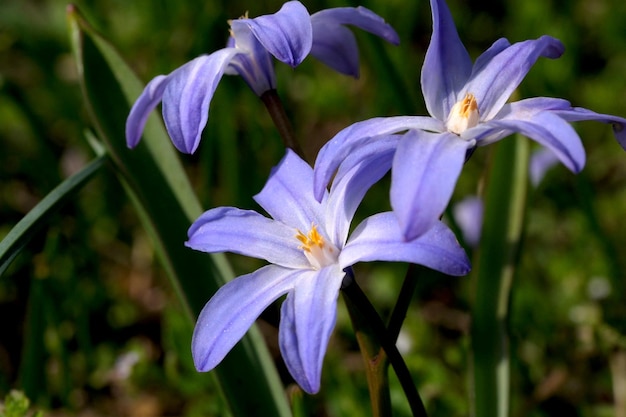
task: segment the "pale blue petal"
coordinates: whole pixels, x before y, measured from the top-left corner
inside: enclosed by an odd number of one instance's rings
[[[564,45],[558,40],[549,36],[543,36],[535,40],[531,40],[515,43],[490,59],[487,65],[475,68],[462,94],[472,93],[477,101],[481,121],[489,120],[497,114],[513,92],[518,86],[539,57],[558,58],[564,51]]]
[[[170,78],[164,75],[159,75],[150,81],[146,86],[141,94],[135,102],[132,107],[126,122],[126,139],[128,148],[134,148],[140,140],[148,117],[161,100],[163,95],[163,92]]]
[[[555,165],[560,162],[556,155],[548,148],[542,147],[532,152],[529,162],[529,175],[531,183],[534,187],[537,187],[543,179],[546,173]]]
[[[449,228],[439,221],[435,222],[431,228],[416,239],[409,241],[405,240],[403,234],[396,217],[391,211],[374,215],[365,219],[353,232],[346,246],[340,254],[339,261],[342,269],[361,261],[375,261],[406,262],[423,265],[435,270],[451,275],[466,275],[470,270],[470,262],[466,254]]]
[[[395,45],[399,44],[399,37],[393,28],[379,16],[370,10],[363,7],[352,8],[348,6],[323,10],[310,16],[313,30],[313,42],[311,54],[318,59],[338,72],[358,78],[359,74],[359,56],[357,44],[353,33],[342,25],[352,25],[376,35]]]
[[[584,149],[580,138],[574,129],[563,119],[556,114],[548,111],[544,111],[536,114],[527,120],[517,119],[505,119],[488,121],[485,125],[495,130],[506,130],[510,132],[517,132],[522,134],[551,149],[563,164],[574,173],[580,172],[584,166],[586,157]],[[479,146],[483,146],[485,143],[479,139],[477,142]]]
[[[578,107],[575,107],[567,109],[560,109],[553,112],[569,122],[592,120],[612,124],[614,134],[618,142],[625,151],[626,149],[626,119],[616,116],[597,113],[587,109]]]
[[[465,141],[450,133],[439,134],[421,131],[411,131],[400,141],[393,160],[390,197],[391,205],[398,218],[402,230],[407,240],[412,240],[429,230],[439,219],[448,204],[463,166],[467,150],[474,145],[474,141]]]
[[[357,149],[343,161],[333,181],[326,207],[326,230],[336,246],[341,247],[345,244],[351,222],[355,212],[369,188],[386,174],[391,167],[394,153],[401,137],[400,135],[392,135],[372,138]]]
[[[214,53],[196,58],[178,69],[169,76],[163,95],[163,115],[166,127],[172,141],[178,150],[185,153],[193,153],[199,145],[202,133],[208,119],[208,111],[210,102],[224,71],[231,60],[239,52],[233,48],[225,48]]]
[[[231,21],[231,26],[235,39],[239,41],[239,31],[246,31],[248,27],[265,49],[279,60],[294,67],[300,64],[310,52],[312,43],[312,30],[310,16],[306,8],[299,1],[290,1],[285,3],[279,11],[274,14],[261,16],[251,19],[244,18]]]
[[[316,200],[321,201],[327,187],[340,164],[361,145],[370,138],[398,133],[411,129],[422,129],[441,132],[446,130],[442,122],[431,117],[413,116],[396,116],[398,117],[375,118],[355,123],[339,132],[319,150],[314,167],[314,187]]]
[[[478,246],[482,229],[484,207],[483,200],[477,196],[469,196],[454,205],[452,212],[456,223],[463,234],[463,239],[466,244],[472,247]]]
[[[195,366],[200,372],[208,371],[217,366],[231,349],[243,336],[258,317],[271,303],[287,292],[291,291],[304,273],[303,271],[283,268],[273,265],[268,265],[250,274],[238,277],[221,287],[208,302],[199,315],[192,338],[192,354]],[[198,277],[199,280],[207,277]]]
[[[298,281],[294,290],[290,291],[281,308],[281,319],[279,329],[279,346],[287,368],[298,384],[308,393],[313,394],[319,392],[323,361],[330,336],[335,325],[338,293],[345,273],[339,269],[336,264],[317,271],[304,272]]]
[[[477,58],[472,68],[472,72],[477,73],[481,72],[489,63],[494,57],[507,48],[511,45],[509,41],[505,38],[500,38],[493,43],[490,47]]]
[[[441,121],[445,122],[452,107],[459,98],[458,95],[467,81],[472,71],[472,63],[469,55],[458,35],[452,16],[444,0],[430,0],[433,20],[433,32],[421,73],[421,85],[427,109],[429,114]]]
[[[296,238],[297,232],[295,228],[265,217],[254,211],[228,207],[219,207],[207,211],[203,214],[193,223],[188,232],[189,238],[185,245],[196,250],[212,253],[219,252],[231,252],[266,260],[271,263],[286,267],[297,268],[309,268],[310,264],[299,247],[300,243]]]
[[[311,16],[311,21],[314,26],[320,23],[339,25],[351,25],[380,37],[390,43],[396,45],[400,43],[399,37],[396,31],[380,16],[365,7],[360,6],[355,8],[349,7],[342,7],[326,9],[315,13]],[[314,43],[316,41],[314,33]]]
[[[313,42],[310,54],[339,73],[357,78],[359,77],[359,55],[357,43],[354,35],[349,29],[344,26],[328,23],[324,21],[312,22],[313,26]]]
[[[231,36],[228,41],[227,45],[243,52],[233,57],[230,63],[226,68],[225,73],[230,75],[237,74],[241,76],[248,85],[255,93],[259,97],[269,90],[276,88],[274,65],[272,57],[262,44],[258,41],[247,26],[243,25],[241,30],[237,32],[237,39]]]
[[[286,154],[277,166],[273,168],[269,178],[261,192],[253,198],[274,219],[298,229],[304,232],[310,229],[312,223],[323,226],[323,205],[316,200],[313,195],[313,169],[291,150],[287,149]]]

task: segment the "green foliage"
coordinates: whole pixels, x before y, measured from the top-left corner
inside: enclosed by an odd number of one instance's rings
[[[140,218],[112,170],[106,168],[47,218],[43,228],[35,231],[0,279],[0,394],[21,388],[36,406],[56,414],[129,415],[140,410],[154,415],[223,416],[225,404],[213,376],[196,373],[189,354],[189,311],[177,298]],[[520,258],[510,306],[511,402],[513,416],[607,415],[614,405],[613,382],[623,378],[615,366],[626,335],[624,291],[626,232],[626,171],[622,152],[607,126],[590,122],[576,124],[589,156],[583,176],[576,177],[557,166],[536,189],[530,190]],[[85,107],[69,43],[64,0],[10,0],[0,2],[0,238],[4,238],[48,193],[95,157],[82,132],[93,124]],[[520,98],[541,95],[567,98],[575,105],[626,116],[626,34],[623,29],[626,3],[620,0],[513,0],[484,2],[448,0],[461,36],[473,57],[502,35],[514,41],[550,34],[564,40],[567,53],[559,60],[541,60],[518,89]],[[430,35],[430,14],[427,1],[319,1],[305,2],[311,12],[327,7],[363,4],[385,17],[399,32],[402,43],[395,49],[366,34],[357,34],[362,59],[360,80],[342,78],[311,58],[295,70],[277,63],[279,92],[292,116],[296,133],[310,158],[333,133],[353,122],[375,116],[425,113],[419,85],[419,70]],[[92,24],[105,36],[144,83],[157,74],[167,73],[195,56],[221,48],[227,36],[226,20],[249,10],[251,16],[277,11],[282,1],[150,1],[86,0],[76,2]],[[263,107],[240,78],[226,78],[217,90],[199,153],[181,158],[182,166],[199,201],[195,211],[225,204],[256,209],[251,196],[260,190],[270,170],[283,154],[277,133]],[[432,275],[421,276],[401,337],[407,364],[432,417],[468,414],[469,331],[472,279]],[[325,364],[321,394],[311,397],[293,389],[277,354],[273,310],[263,317],[262,330],[283,379],[303,415],[368,415],[367,386],[353,333],[342,305]],[[403,265],[357,265],[362,286],[384,318],[390,313],[404,270]],[[479,149],[464,171],[453,201],[479,190],[488,155]],[[389,203],[384,182],[368,195],[361,216]],[[397,416],[409,415],[400,388],[391,373],[391,399]],[[230,256],[236,274],[250,272],[257,263]],[[123,114],[128,105],[108,100],[102,110]],[[191,271],[190,280],[208,281],[207,274]],[[209,299],[210,289],[197,293],[197,305]]]

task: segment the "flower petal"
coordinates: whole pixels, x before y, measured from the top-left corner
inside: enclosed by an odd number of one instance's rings
[[[421,73],[421,85],[427,109],[430,115],[441,121],[445,122],[450,110],[458,99],[458,94],[468,80],[472,70],[472,63],[469,55],[459,37],[450,12],[444,0],[430,0],[433,20],[433,32]]]
[[[408,241],[404,239],[403,233],[395,215],[391,212],[384,212],[366,218],[353,232],[346,246],[342,251],[339,258],[340,265],[344,268],[360,261],[375,261],[408,262],[423,265],[435,270],[451,275],[466,275],[470,270],[470,261],[451,230],[440,221],[435,222],[431,228],[416,239]]]
[[[272,302],[287,292],[292,290],[303,274],[300,270],[287,269],[272,265],[268,265],[250,274],[238,277],[221,287],[203,308],[197,320],[192,339],[192,354],[195,366],[200,372],[208,371],[217,366],[231,349],[243,336],[258,317]]]
[[[401,228],[407,240],[413,240],[430,229],[438,220],[448,204],[463,166],[467,149],[473,145],[473,141],[465,141],[450,133],[439,134],[421,131],[411,131],[406,134],[399,144],[395,154],[392,169],[391,189],[390,194],[391,205],[398,218]]]
[[[271,263],[286,267],[297,268],[308,268],[310,265],[303,253],[298,247],[300,243],[296,238],[297,232],[295,228],[265,217],[254,211],[228,207],[218,207],[205,212],[192,224],[188,232],[189,240],[184,244],[193,249],[210,253],[221,252],[231,252],[266,260]]]
[[[556,58],[560,57],[564,51],[564,45],[558,40],[549,36],[543,36],[535,40],[529,40],[516,43],[503,50],[498,54],[490,59],[486,65],[476,67],[473,71],[463,93],[472,93],[477,101],[481,121],[489,120],[497,114],[513,92],[518,86],[539,57]]]
[[[445,131],[445,127],[442,122],[430,117],[414,116],[396,116],[398,117],[375,118],[355,123],[339,132],[319,150],[314,167],[314,192],[317,200],[321,201],[326,188],[338,167],[351,153],[355,152],[364,141],[377,136],[384,136],[412,129],[422,129],[434,131]]]
[[[359,55],[357,43],[354,34],[347,28],[343,26],[329,23],[324,21],[319,21],[315,23],[312,20],[313,28],[313,42],[310,54],[339,73],[357,78],[359,77]]]
[[[574,107],[572,108],[553,111],[558,115],[569,122],[592,120],[607,123],[611,123],[615,137],[624,150],[626,150],[626,119],[616,116],[597,113],[587,109],[578,107]]]
[[[584,166],[586,157],[584,149],[580,138],[574,129],[563,119],[556,114],[549,111],[544,111],[533,115],[528,120],[518,119],[509,119],[491,120],[483,125],[489,126],[494,130],[506,130],[510,132],[518,132],[526,136],[551,149],[563,164],[574,173],[580,172]],[[476,141],[480,147],[487,143],[479,139]]]
[[[246,18],[230,21],[235,40],[239,38],[239,32],[250,30],[267,51],[281,61],[294,67],[300,64],[310,52],[312,43],[312,30],[310,16],[306,8],[299,1],[289,1],[284,4],[279,11],[273,14],[261,16],[251,19]]]
[[[167,130],[176,148],[185,153],[193,153],[198,148],[202,132],[208,119],[208,111],[210,102],[225,69],[231,60],[239,51],[233,48],[224,48],[209,55],[205,55],[197,58],[184,65],[168,76],[169,81],[165,88],[163,95],[163,116]]]
[[[311,54],[324,63],[339,72],[348,75],[358,78],[359,74],[359,66],[358,49],[355,38],[351,31],[342,25],[352,25],[376,35],[395,45],[399,45],[399,37],[395,30],[380,17],[369,9],[360,6],[356,8],[348,7],[333,8],[320,11],[311,15],[311,22],[313,30],[313,43]]]
[[[333,265],[320,270],[303,273],[302,278],[298,281],[294,290],[289,293],[281,308],[281,319],[279,329],[279,346],[287,368],[296,381],[306,392],[313,394],[319,392],[323,360],[331,333],[335,325],[337,300],[342,280],[345,273],[339,269],[337,265]]]
[[[323,225],[323,216],[322,205],[313,197],[313,169],[291,150],[287,149],[286,154],[277,166],[273,168],[269,178],[261,192],[254,196],[254,200],[276,220],[303,231],[308,230],[313,222],[318,225]]]
[[[163,95],[163,92],[169,80],[168,76],[160,75],[152,79],[146,86],[141,94],[135,102],[132,107],[126,122],[126,139],[128,148],[134,148],[140,140],[148,117],[161,100]]]
[[[548,170],[549,170],[560,161],[551,149],[545,147],[541,147],[532,153],[529,162],[529,175],[531,184],[535,187],[537,187],[544,177]]]
[[[343,247],[349,231],[350,224],[355,212],[369,188],[389,171],[397,145],[401,137],[400,135],[388,135],[388,136],[372,138],[358,148],[343,161],[333,181],[326,207],[326,222],[327,232],[337,247]]]
[[[482,230],[484,206],[483,201],[479,196],[468,196],[453,206],[453,215],[455,221],[462,233],[464,242],[471,247],[476,247],[479,243]]]
[[[400,43],[399,37],[396,31],[381,17],[372,11],[364,7],[360,6],[355,8],[351,7],[342,7],[326,9],[315,13],[311,16],[311,21],[314,26],[321,23],[337,25],[352,25],[380,37],[390,43],[396,45]],[[315,33],[314,35],[314,43],[315,41]]]
[[[226,74],[234,75],[232,74],[240,75],[248,85],[255,93],[259,97],[269,90],[276,88],[276,84],[273,57],[270,54],[251,32],[248,27],[244,25],[245,30],[240,30],[237,34],[237,40],[232,36],[230,36],[226,46],[236,48],[243,52],[233,57],[225,70]]]

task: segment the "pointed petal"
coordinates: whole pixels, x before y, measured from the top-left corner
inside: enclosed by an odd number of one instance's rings
[[[380,37],[390,43],[396,45],[400,43],[399,37],[396,31],[381,17],[372,11],[364,7],[360,6],[355,8],[349,7],[342,7],[326,9],[315,13],[311,16],[311,21],[314,26],[322,23],[330,25],[352,25]],[[315,41],[315,32],[314,34],[314,43]]]
[[[394,153],[400,139],[401,135],[390,135],[388,136],[372,138],[360,146],[343,161],[333,181],[326,207],[326,227],[329,235],[337,247],[343,247],[347,237],[352,219],[365,194],[373,184],[382,178],[391,167]]]
[[[188,232],[189,240],[184,244],[193,249],[209,253],[222,252],[231,252],[266,260],[271,263],[290,268],[308,268],[310,265],[303,253],[298,247],[301,243],[296,239],[297,232],[294,228],[277,221],[272,220],[250,210],[243,210],[231,207],[219,207],[205,212],[193,223]]]
[[[444,0],[430,0],[433,20],[433,32],[421,73],[421,86],[428,113],[437,119],[445,122],[450,110],[458,99],[458,95],[467,81],[472,71],[472,63],[468,53],[459,37],[450,12]]]
[[[287,368],[296,381],[306,392],[313,394],[319,392],[323,360],[331,333],[335,325],[337,300],[342,280],[345,273],[340,270],[336,264],[317,271],[305,272],[296,285],[295,289],[289,293],[281,308],[281,318],[279,330],[279,346]]]
[[[233,48],[225,48],[211,54],[196,58],[178,69],[169,76],[169,81],[163,94],[163,116],[168,133],[177,149],[185,153],[193,153],[198,148],[202,132],[207,122],[209,105],[215,90],[226,68],[233,56],[240,52]]]
[[[347,28],[343,26],[320,21],[315,24],[312,20],[313,26],[313,42],[310,54],[339,73],[357,78],[359,77],[359,55],[357,43],[354,34]]]
[[[316,200],[321,201],[326,188],[338,167],[343,161],[369,138],[388,135],[411,129],[422,129],[434,131],[446,131],[443,123],[433,118],[416,116],[399,116],[397,117],[375,118],[355,123],[339,132],[319,150],[314,167],[314,189]]]
[[[354,231],[346,246],[342,251],[339,258],[340,265],[344,268],[360,261],[375,261],[407,262],[423,265],[435,270],[451,275],[466,275],[470,270],[470,261],[451,230],[440,221],[435,222],[431,228],[416,239],[408,241],[404,239],[403,233],[395,215],[391,212],[386,212],[367,217]]]
[[[560,162],[557,157],[551,149],[545,147],[541,147],[533,152],[530,158],[529,165],[529,175],[531,183],[534,187],[538,186],[547,172],[555,165]]]
[[[322,205],[313,197],[313,171],[311,167],[291,150],[287,149],[286,154],[278,165],[274,167],[266,184],[259,194],[254,196],[254,200],[276,220],[303,231],[308,230],[312,223],[323,225],[323,216]]]
[[[597,113],[587,109],[578,107],[568,108],[570,109],[556,110],[555,113],[569,122],[592,120],[612,124],[614,134],[618,142],[625,151],[626,149],[626,119],[616,116]]]
[[[490,59],[486,65],[474,69],[463,93],[473,93],[478,103],[480,119],[484,121],[489,120],[497,114],[513,92],[518,86],[539,57],[559,58],[564,51],[564,45],[558,40],[549,36],[543,36],[535,40],[531,40],[515,43]]]
[[[238,41],[239,33],[250,30],[267,51],[281,61],[294,67],[300,64],[310,52],[312,43],[312,30],[310,16],[306,8],[299,1],[289,1],[284,4],[279,11],[273,14],[261,16],[251,19],[244,18],[231,21],[231,26],[236,40]]]
[[[168,82],[168,77],[164,75],[159,75],[150,81],[146,86],[141,94],[135,102],[132,107],[126,122],[126,140],[128,148],[134,148],[140,140],[148,117],[162,99],[163,92]]]
[[[367,8],[361,7],[354,8],[350,7],[342,7],[323,10],[310,16],[313,30],[313,45],[310,53],[324,63],[340,73],[358,78],[359,74],[359,58],[358,49],[355,38],[351,31],[342,25],[352,25],[376,35],[395,45],[399,45],[399,37],[395,30],[379,16]]]
[[[477,58],[472,69],[472,73],[477,73],[481,72],[488,63],[496,56],[511,45],[509,41],[505,38],[500,38],[493,43],[490,47]]]
[[[407,240],[413,240],[430,229],[439,219],[449,202],[464,163],[467,149],[473,145],[473,141],[465,141],[450,133],[439,134],[420,131],[413,131],[406,134],[399,144],[395,154],[393,163],[390,195],[391,205],[398,218],[402,230]]]
[[[292,290],[302,275],[302,271],[282,268],[274,265],[268,265],[250,274],[239,277],[222,286],[208,302],[199,315],[192,338],[192,354],[195,366],[201,372],[209,371],[219,364],[226,355],[243,336],[254,322],[267,306],[284,294]]]
[[[545,111],[536,114],[527,120],[519,119],[503,119],[490,121],[484,124],[495,130],[506,130],[510,132],[518,132],[551,149],[563,164],[574,173],[580,172],[584,166],[586,157],[584,149],[580,138],[574,129],[563,119],[556,114],[549,111]],[[478,145],[483,146],[485,141],[477,140]]]
[[[476,247],[479,243],[482,230],[484,206],[483,201],[479,196],[468,196],[453,206],[453,214],[455,221],[462,233],[464,242],[471,247]]]

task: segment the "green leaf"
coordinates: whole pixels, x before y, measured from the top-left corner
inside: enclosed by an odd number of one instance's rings
[[[484,417],[505,417],[509,415],[509,356],[507,326],[507,319],[511,286],[516,267],[523,225],[528,181],[528,163],[529,145],[527,139],[519,136],[507,139],[497,144],[489,172],[485,195],[484,223],[482,229],[480,248],[476,254],[471,278],[475,286],[475,294],[472,309],[472,323],[471,332],[474,411],[472,415]]]
[[[143,89],[142,84],[112,46],[93,29],[80,14],[75,6],[68,6],[68,14],[72,45],[77,63],[85,102],[98,136],[103,142],[111,158],[115,170],[134,204],[176,292],[193,322],[210,296],[233,275],[223,254],[208,255],[191,250],[183,245],[189,225],[201,214],[201,207],[163,126],[154,115],[148,120],[143,139],[135,149],[130,150],[126,147],[124,126],[130,107]],[[258,329],[254,326],[214,371],[234,416],[289,416],[289,407],[277,372]]]
[[[51,216],[60,207],[88,182],[99,170],[103,166],[106,156],[99,156],[80,171],[65,180],[55,188],[47,195],[15,225],[0,243],[0,276],[6,270],[12,261],[19,253],[35,233],[48,223]]]

